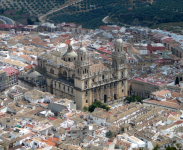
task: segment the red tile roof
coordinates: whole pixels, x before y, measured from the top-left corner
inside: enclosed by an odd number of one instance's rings
[[[105,30],[112,30],[110,31],[115,30],[120,30],[122,28],[120,27],[116,27],[104,26],[100,26],[100,29]]]
[[[33,128],[33,126],[28,124],[25,126],[32,128]]]
[[[12,67],[7,67],[9,68],[2,69],[5,71],[7,75],[8,76],[13,75],[18,73],[19,72]]]
[[[104,145],[109,145],[113,143],[114,142],[108,142]]]
[[[47,118],[51,120],[56,120],[56,118],[50,117]]]

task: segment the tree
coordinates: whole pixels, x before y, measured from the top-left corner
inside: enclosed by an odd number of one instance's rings
[[[134,102],[138,102],[142,103],[142,99],[143,100],[146,98],[142,98],[138,96],[134,95],[130,96],[129,96],[124,99],[124,101],[128,101],[129,103]]]
[[[110,131],[106,132],[106,137],[108,138],[112,138],[113,137],[113,133],[109,130]]]
[[[27,21],[28,25],[33,25],[34,24],[34,20],[33,22],[30,18],[27,18]]]
[[[158,147],[160,146],[156,145],[153,150],[158,150],[160,148]]]
[[[179,86],[179,78],[177,76],[175,80],[175,85],[177,85],[178,84]]]
[[[176,148],[175,147],[171,147],[169,146],[165,149],[168,150],[176,150]]]
[[[89,110],[88,109],[85,105],[83,108],[84,113],[85,112]]]
[[[99,101],[95,101],[97,102],[93,102],[92,105],[89,106],[88,110],[89,112],[93,112],[95,109],[95,108],[99,107],[100,108],[106,109],[107,111],[111,109],[106,105]]]

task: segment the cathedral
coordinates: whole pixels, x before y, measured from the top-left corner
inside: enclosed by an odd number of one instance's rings
[[[73,50],[71,44],[69,44],[67,52],[63,56],[59,51],[55,51],[50,54],[44,54],[38,57],[38,70],[44,77],[46,81],[46,91],[51,93],[59,97],[63,98],[67,98],[76,101],[77,109],[81,109],[85,106],[89,106],[95,101],[100,101],[107,104],[111,101],[114,101],[127,96],[128,85],[127,80],[128,73],[126,63],[126,53],[123,49],[123,45],[124,43],[122,39],[118,37],[114,44],[115,49],[111,56],[112,58],[112,63],[110,64],[99,63],[97,64],[91,61],[90,62],[90,57],[86,50],[81,41],[81,45],[76,54]]]

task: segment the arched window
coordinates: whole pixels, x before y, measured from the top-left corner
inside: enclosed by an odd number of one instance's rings
[[[52,74],[54,74],[54,71],[51,67],[50,72]]]
[[[64,76],[67,76],[67,72],[65,70],[63,73]]]

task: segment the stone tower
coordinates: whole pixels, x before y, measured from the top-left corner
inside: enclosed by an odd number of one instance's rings
[[[120,70],[124,68],[125,66],[126,68],[126,53],[123,49],[123,45],[124,43],[123,41],[119,36],[118,34],[118,38],[115,42],[114,45],[114,49],[115,49],[113,53],[112,54],[112,67],[117,70]]]
[[[81,78],[79,79],[84,79],[85,77],[89,75],[90,69],[90,59],[88,53],[87,55],[87,51],[85,47],[83,47],[82,41],[79,50],[78,48],[77,55],[78,53],[77,61],[75,63],[75,73],[76,77]]]

